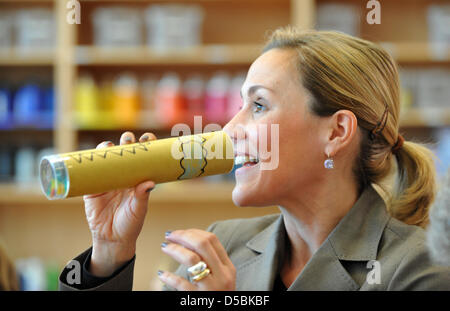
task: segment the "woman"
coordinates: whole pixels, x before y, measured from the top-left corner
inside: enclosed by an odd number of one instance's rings
[[[236,185],[233,191],[233,200],[237,206],[280,206],[280,215],[217,222],[206,231],[194,229],[168,232],[162,250],[181,264],[176,274],[166,271],[158,271],[159,279],[171,288],[179,290],[377,290],[421,290],[450,288],[450,269],[432,266],[426,252],[424,231],[418,226],[426,226],[428,219],[428,208],[434,197],[435,181],[431,152],[423,146],[405,141],[399,133],[399,88],[397,68],[391,57],[375,44],[335,32],[300,32],[287,28],[277,30],[272,36],[263,53],[252,65],[242,88],[244,106],[225,127],[237,147],[248,144],[249,150],[258,150],[258,124],[279,124],[279,166],[273,170],[260,170],[260,164],[271,159],[260,159],[258,164],[248,165],[236,171]],[[85,196],[85,208],[94,246],[76,259],[84,263],[83,284],[69,286],[66,280],[68,271],[63,271],[60,279],[62,289],[131,289],[136,240],[141,229],[147,209],[148,194],[155,184],[149,180],[129,190]],[[121,144],[134,142],[134,134],[127,132],[121,136]],[[391,174],[397,175],[395,188],[382,184]],[[186,267],[201,268],[189,276]],[[156,139],[150,132],[139,140]],[[393,193],[383,200],[379,193]],[[98,147],[113,145],[108,141]],[[259,156],[246,151],[248,157]],[[378,193],[371,185],[377,183]]]
[[[10,291],[14,290],[15,291],[19,290],[19,281],[17,273],[14,265],[7,253],[3,242],[0,239],[0,291]]]

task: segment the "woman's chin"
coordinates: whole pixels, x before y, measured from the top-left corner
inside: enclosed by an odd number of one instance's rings
[[[236,184],[232,192],[232,199],[235,205],[240,207],[249,206],[255,206],[256,202],[256,193],[250,189],[247,188],[249,187],[243,187],[238,184]]]

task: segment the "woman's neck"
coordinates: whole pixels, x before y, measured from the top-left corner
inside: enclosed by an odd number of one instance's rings
[[[288,278],[294,281],[296,276],[300,273],[304,266],[318,249],[322,244],[331,232],[352,207],[358,199],[358,193],[357,186],[353,181],[345,182],[341,181],[334,183],[329,179],[320,186],[313,189],[308,189],[303,192],[299,192],[298,197],[292,199],[279,207],[283,216],[288,239],[287,244],[287,250],[282,271],[286,275],[291,274]]]

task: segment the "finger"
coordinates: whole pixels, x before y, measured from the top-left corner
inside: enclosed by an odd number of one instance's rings
[[[228,265],[232,265],[232,263],[225,249],[215,234],[212,233],[207,231],[196,229],[189,229],[191,230],[187,230],[192,234],[201,237],[206,240],[211,244],[220,260],[223,264]]]
[[[212,245],[223,264],[231,266],[234,266],[229,257],[227,252],[220,241],[215,234],[212,233],[207,231],[197,229],[193,229],[193,231],[197,231],[208,236]]]
[[[145,182],[138,184],[135,188],[135,194],[138,199],[142,198],[143,199],[147,200],[148,197],[150,192],[152,191],[156,184],[152,181],[145,181]]]
[[[146,181],[137,185],[135,188],[134,200],[135,200],[134,204],[131,205],[132,212],[139,218],[143,215],[145,215],[147,211],[148,207],[149,197],[150,193],[155,186],[155,183],[152,181]]]
[[[164,283],[173,288],[174,288],[179,291],[191,291],[198,290],[196,286],[185,279],[181,277],[170,272],[164,271],[159,271],[158,274],[159,279]]]
[[[223,267],[222,266],[222,261],[219,257],[211,241],[213,234],[204,234],[209,232],[200,230],[190,229],[188,230],[177,230],[170,233],[166,238],[168,241],[172,242],[177,243],[193,251],[201,256],[213,272],[214,271],[221,271]]]
[[[196,253],[191,250],[184,247],[178,244],[174,243],[164,243],[160,246],[162,247],[162,251],[168,255],[181,264],[187,267],[193,266],[201,261],[201,257]]]
[[[115,144],[110,141],[104,141],[102,142],[96,146],[96,149],[100,149],[108,147],[115,146],[113,145]]]
[[[156,136],[153,133],[147,132],[145,133],[139,138],[139,142],[144,143],[142,142],[157,140]]]
[[[132,132],[128,131],[125,131],[121,136],[120,141],[120,145],[129,144],[134,143],[135,141],[135,136]]]

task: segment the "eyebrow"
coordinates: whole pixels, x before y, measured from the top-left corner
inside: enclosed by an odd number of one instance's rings
[[[254,94],[258,89],[262,88],[266,89],[270,91],[272,91],[272,90],[268,88],[261,85],[255,85],[251,86],[248,90],[248,96],[250,96]],[[243,97],[242,90],[240,90],[240,95],[242,99]]]

